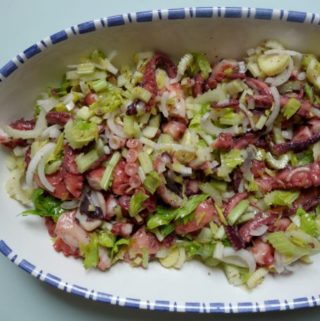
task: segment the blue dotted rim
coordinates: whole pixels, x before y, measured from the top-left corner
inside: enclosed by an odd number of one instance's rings
[[[181,8],[147,11],[117,15],[81,23],[56,33],[45,39],[34,44],[13,58],[0,69],[0,83],[7,78],[25,62],[49,47],[75,36],[95,31],[102,28],[115,27],[133,23],[151,22],[157,20],[170,20],[204,18],[218,19],[222,18],[245,19],[280,20],[288,22],[320,25],[320,14],[276,9],[232,7],[194,7],[192,8]],[[316,306],[320,306],[320,295],[308,297],[300,297],[289,300],[272,299],[259,302],[240,302],[236,303],[220,302],[205,303],[199,302],[177,302],[161,299],[153,301],[121,297],[110,294],[89,289],[75,284],[71,284],[52,274],[42,270],[17,254],[6,244],[4,240],[0,240],[0,252],[19,267],[33,276],[56,288],[88,299],[126,307],[163,311],[207,313],[242,313],[287,310]]]

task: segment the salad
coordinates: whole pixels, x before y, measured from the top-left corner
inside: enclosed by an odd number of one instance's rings
[[[320,73],[320,63],[314,55],[286,49],[277,41],[269,40],[250,50],[242,60],[226,59],[210,63],[203,53],[185,53],[176,65],[164,52],[143,52],[135,54],[131,65],[115,65],[116,52],[111,52],[108,56],[97,50],[78,64],[69,66],[60,84],[48,88],[36,101],[31,119],[19,119],[1,129],[0,142],[11,151],[8,165],[11,176],[6,186],[9,195],[28,207],[22,214],[43,217],[55,250],[69,256],[81,259],[86,269],[95,268],[105,271],[120,261],[128,262],[133,266],[147,268],[150,261],[159,261],[164,267],[180,269],[186,261],[198,259],[208,266],[223,269],[229,282],[236,286],[243,285],[250,289],[261,283],[267,274],[287,274],[312,262],[310,257],[320,251]]]

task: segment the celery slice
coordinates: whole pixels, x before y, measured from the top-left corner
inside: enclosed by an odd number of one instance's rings
[[[108,190],[111,181],[111,177],[114,169],[119,161],[121,157],[121,156],[120,152],[115,152],[108,163],[101,180],[101,186],[104,190]]]

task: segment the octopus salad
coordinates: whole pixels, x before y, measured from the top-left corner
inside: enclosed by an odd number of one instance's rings
[[[32,118],[20,118],[1,129],[0,141],[9,151],[8,167],[11,176],[6,186],[9,195],[27,207],[22,215],[36,215],[42,217],[52,239],[54,250],[82,260],[85,269],[96,268],[104,272],[121,260],[133,266],[147,268],[150,261],[158,261],[166,268],[181,269],[185,262],[196,259],[213,268],[221,268],[232,285],[253,288],[262,282],[267,274],[287,274],[312,262],[310,257],[320,251],[320,64],[315,55],[287,49],[277,41],[269,40],[249,50],[241,60],[227,59],[211,62],[203,53],[186,53],[176,63],[163,52],[142,52],[135,54],[130,65],[117,65],[115,51],[107,55],[97,50],[77,64],[67,66],[67,71],[60,83],[50,87],[40,95],[34,106]]]

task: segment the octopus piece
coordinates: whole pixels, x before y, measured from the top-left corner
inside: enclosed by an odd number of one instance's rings
[[[46,119],[49,125],[53,125],[57,124],[63,126],[72,118],[71,114],[67,112],[57,112],[51,111],[46,114]]]
[[[175,229],[175,232],[180,235],[181,235],[194,232],[199,230],[206,226],[207,224],[215,219],[215,217],[217,221],[218,216],[215,208],[211,199],[209,199],[199,204],[194,213],[194,218],[190,221],[184,224],[177,225]]]
[[[66,244],[73,250],[79,249],[81,243],[85,245],[89,243],[89,237],[87,232],[83,229],[81,227],[77,222],[75,216],[77,211],[69,211],[71,212],[66,212],[61,215],[58,220],[56,224],[55,231],[54,231],[58,238],[62,240]]]
[[[170,190],[167,186],[163,185],[159,187],[158,186],[157,193],[164,202],[174,208],[178,208],[182,206],[183,202],[183,199],[177,195],[177,194]]]
[[[27,146],[27,141],[23,139],[12,139],[9,137],[3,132],[1,132],[0,137],[0,143],[8,148],[12,149],[16,147],[17,146],[23,147]],[[10,126],[11,128],[23,131],[33,130],[35,126],[35,121],[33,120],[26,120],[23,118],[11,123]]]
[[[258,93],[266,96],[271,97],[271,94],[269,86],[264,82],[261,80],[253,78],[247,77],[246,80],[247,85],[251,88],[258,92]]]
[[[133,224],[129,223],[128,223],[117,222],[113,224],[111,232],[115,235],[117,236],[124,237],[129,237],[131,234],[133,230]]]
[[[284,214],[288,216],[294,215],[299,207],[303,208],[305,211],[309,211],[316,207],[320,202],[320,191],[316,188],[312,188],[303,192],[294,203],[293,203],[291,207],[286,210]]]
[[[127,193],[128,189],[131,187],[129,182],[130,178],[131,177],[127,175],[125,171],[126,163],[124,160],[121,160],[116,166],[113,172],[112,190],[115,194],[120,195]]]
[[[304,150],[309,146],[313,144],[314,144],[320,140],[320,134],[319,132],[314,134],[309,135],[309,137],[300,139],[296,137],[294,137],[292,141],[278,144],[272,146],[272,150],[275,155],[280,155],[288,152],[289,151],[300,152]],[[303,131],[309,131],[307,127],[307,129],[303,128]]]
[[[225,231],[228,238],[233,248],[237,251],[245,247],[245,244],[239,234],[238,227],[236,226],[225,226]]]
[[[144,227],[142,227],[134,233],[131,239],[131,241],[129,245],[129,252],[133,254],[142,254],[145,249],[149,254],[150,255],[155,255],[160,249],[160,244],[157,239],[152,233],[148,232],[145,231]]]
[[[146,105],[146,111],[150,111],[151,108],[155,103],[156,98],[158,91],[155,74],[157,68],[159,67],[164,69],[167,73],[170,78],[175,78],[177,74],[177,69],[175,65],[168,56],[162,53],[156,53],[149,61],[146,65],[143,78],[143,82],[142,87],[147,90],[152,94],[151,98]]]
[[[104,271],[110,268],[112,264],[111,258],[109,256],[108,252],[105,248],[101,247],[100,246],[98,251],[99,255],[99,261],[97,266],[99,270]]]
[[[245,243],[249,243],[251,240],[253,236],[250,234],[255,230],[263,225],[271,225],[275,222],[275,218],[274,216],[263,213],[258,213],[254,218],[248,221],[242,225],[239,229],[239,234],[241,238]]]
[[[251,250],[256,262],[259,266],[263,266],[267,267],[271,265],[274,261],[274,252],[273,248],[269,244],[262,241],[258,239],[254,241],[254,244]]]
[[[201,73],[198,73],[194,78],[194,86],[193,84],[192,91],[193,97],[197,97],[197,96],[202,94],[203,92],[205,81],[205,80]]]
[[[238,65],[237,61],[233,60],[230,60],[224,59],[221,61],[213,67],[212,71],[207,81],[207,87],[210,89],[214,89],[217,85],[217,83],[222,81],[225,78],[232,78],[232,74],[236,73],[238,69]],[[230,70],[231,72],[226,73],[228,72],[225,71]]]
[[[100,183],[104,173],[105,169],[104,167],[99,167],[93,170],[92,170],[86,174],[86,179],[90,187],[95,190],[101,190],[102,188]]]
[[[182,138],[183,135],[187,128],[187,127],[184,122],[177,120],[171,120],[166,123],[162,125],[162,131],[165,133],[170,135],[174,140],[178,140]]]
[[[283,170],[274,177],[267,177],[259,179],[256,179],[256,182],[260,188],[264,192],[268,192],[274,189],[305,189],[320,186],[320,162],[315,162],[307,165],[294,168],[288,168]]]
[[[242,192],[244,193],[238,193],[231,197],[225,205],[224,208],[224,216],[227,217],[233,208],[241,201],[247,198],[249,194],[246,192]]]
[[[78,155],[69,145],[65,145],[64,147],[64,151],[63,168],[68,172],[72,174],[79,174],[78,168],[76,162],[76,156]]]

